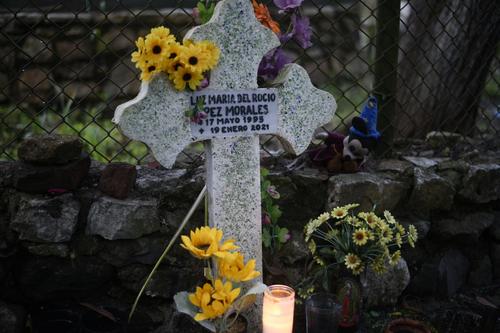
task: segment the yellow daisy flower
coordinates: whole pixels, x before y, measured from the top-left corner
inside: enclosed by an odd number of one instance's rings
[[[356,245],[361,246],[365,245],[368,242],[369,238],[369,232],[364,228],[359,228],[361,229],[357,229],[353,232],[352,237],[353,240]]]
[[[396,224],[396,220],[392,214],[387,210],[384,211],[384,216],[386,220],[389,224]]]
[[[350,253],[346,255],[344,259],[345,264],[348,269],[354,269],[361,265],[361,259],[356,255],[352,253]]]
[[[396,222],[395,227],[398,232],[403,236],[404,236],[405,232],[405,228],[399,223]]]
[[[316,244],[314,240],[312,240],[308,243],[308,247],[312,254],[315,254],[316,250]]]
[[[355,227],[359,227],[362,226],[362,222],[359,218],[352,216],[347,216],[345,219],[347,223]]]
[[[403,241],[400,233],[398,233],[400,232],[396,233],[395,238],[395,243],[400,249],[403,243]]]
[[[364,271],[365,266],[361,264],[356,267],[352,269],[352,271],[354,275],[358,275],[362,272]]]
[[[386,261],[386,256],[384,255],[382,255],[378,257],[372,262],[371,267],[374,271],[375,273],[380,274],[381,274],[387,271],[387,266],[385,265]]]
[[[261,272],[255,271],[255,265],[256,263],[254,259],[250,260],[245,264],[244,261],[244,256],[240,253],[231,253],[218,262],[220,276],[224,277],[232,281],[237,282],[248,281],[253,279],[259,276]]]
[[[331,212],[331,216],[338,219],[341,219],[347,216],[348,212],[348,210],[343,207],[335,207]]]
[[[207,259],[213,256],[224,257],[228,252],[239,248],[234,244],[234,240],[228,240],[221,244],[221,242],[223,235],[222,231],[215,228],[206,227],[202,227],[190,232],[190,237],[183,235],[181,237],[182,242],[181,246],[190,252],[195,257],[199,259]]]
[[[388,226],[386,226],[380,229],[379,240],[381,244],[386,244],[390,243],[393,239],[393,234],[392,229]]]
[[[393,266],[397,264],[401,257],[401,254],[400,250],[396,250],[391,256],[390,254],[389,263]]]
[[[187,85],[193,91],[197,89],[204,77],[201,72],[192,71],[187,68],[180,66],[172,75],[174,85],[176,89],[181,91],[185,89]]]
[[[358,218],[359,217],[365,221],[368,225],[372,229],[376,227],[380,221],[380,219],[375,213],[371,212],[367,213],[365,212],[361,212],[358,214]]]
[[[319,216],[318,216],[317,220],[318,220],[322,223],[326,222],[330,217],[330,214],[326,212],[324,213]]]
[[[408,230],[408,242],[411,247],[415,247],[415,244],[418,239],[418,232],[414,225],[409,225]]]

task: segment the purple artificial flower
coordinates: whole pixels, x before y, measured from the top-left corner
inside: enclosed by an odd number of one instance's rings
[[[278,48],[272,51],[271,51],[264,56],[259,66],[258,73],[259,77],[260,77],[265,81],[269,81],[275,79],[281,69],[287,64],[291,62],[291,61],[286,55],[282,49]]]
[[[311,39],[312,31],[309,20],[307,17],[298,16],[294,13],[291,18],[293,26],[293,37],[302,48],[306,49],[312,45]]]
[[[209,83],[209,78],[205,76],[201,81],[198,87],[197,88],[198,91],[204,89],[208,87],[210,82]]]
[[[273,0],[274,4],[279,8],[282,10],[290,10],[298,7],[302,4],[303,0]]]
[[[262,224],[265,225],[269,225],[271,224],[271,220],[268,214],[267,213],[263,213],[262,216]]]
[[[279,199],[280,198],[280,194],[276,189],[276,187],[271,185],[272,186],[267,187],[266,191],[271,197],[271,198],[275,199]]]
[[[289,231],[285,236],[284,238],[285,242],[290,240],[292,237],[291,233]]]

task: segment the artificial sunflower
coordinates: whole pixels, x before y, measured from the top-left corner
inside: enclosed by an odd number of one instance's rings
[[[175,43],[176,41],[175,36],[171,34],[170,30],[167,28],[163,26],[159,26],[159,27],[152,28],[150,32],[150,35],[154,35],[168,43],[166,44]]]
[[[179,59],[184,66],[186,68],[193,72],[203,72],[209,69],[212,62],[210,53],[204,51],[204,48],[197,44],[192,43],[188,46],[184,46],[179,56]]]
[[[266,5],[257,3],[255,0],[252,0],[255,15],[258,21],[263,25],[270,29],[277,34],[281,33],[280,27],[278,23],[272,19],[272,18],[268,9]]]
[[[347,268],[353,270],[362,264],[361,260],[356,254],[350,253],[345,256],[344,261]]]
[[[146,81],[150,81],[153,75],[160,73],[162,71],[162,67],[161,66],[147,60],[142,64],[141,65],[141,77],[140,75],[141,80]]]
[[[318,216],[318,218],[317,218],[321,223],[325,222],[330,218],[330,214],[327,212],[324,213]]]
[[[136,40],[136,43],[137,51],[134,51],[131,56],[131,59],[137,68],[142,68],[141,64],[143,64],[146,60],[145,43],[144,38],[140,37]]]
[[[254,259],[250,260],[245,264],[244,261],[244,256],[239,252],[229,254],[218,262],[219,266],[219,272],[220,276],[224,277],[232,281],[237,282],[248,281],[253,279],[259,276],[261,272],[255,271],[255,265],[256,263]]]
[[[188,298],[191,303],[201,309],[201,313],[197,313],[194,320],[199,321],[216,318],[222,316],[240,294],[240,288],[233,289],[231,282],[222,283],[221,279],[217,279],[213,285],[206,283],[204,284],[203,288],[197,287],[196,292],[189,295]]]
[[[390,243],[393,239],[393,234],[392,229],[388,226],[386,225],[379,230],[379,242],[382,244],[386,244]]]
[[[400,249],[403,243],[402,237],[400,233],[398,233],[400,232],[396,233],[394,239],[396,246],[398,246]]]
[[[372,212],[367,213],[365,212],[360,212],[358,215],[358,217],[362,218],[370,227],[371,228],[375,228],[379,223],[381,219],[374,213]]]
[[[167,56],[169,47],[168,46],[168,42],[154,34],[149,34],[145,40],[145,51],[151,61],[160,64],[165,57]]]
[[[195,257],[199,259],[208,259],[214,256],[219,257],[223,257],[228,254],[228,252],[239,248],[234,244],[234,240],[228,240],[221,244],[221,242],[223,235],[222,231],[215,228],[206,227],[202,227],[190,232],[190,237],[183,235],[181,237],[183,244],[180,245],[190,252]]]
[[[396,219],[394,217],[389,211],[385,210],[384,212],[384,216],[386,220],[389,224],[396,224]]]
[[[202,48],[203,52],[208,53],[209,55],[209,59],[208,63],[209,69],[213,69],[218,62],[220,57],[220,49],[212,42],[204,40],[197,43]]]
[[[214,288],[215,292],[212,296],[213,298],[222,302],[229,307],[239,295],[242,289],[238,288],[233,289],[232,283],[229,281],[223,283],[221,279],[216,279],[214,284]]]
[[[353,232],[352,237],[353,240],[356,245],[361,246],[365,245],[368,241],[370,237],[370,233],[364,228],[361,228],[357,229]]]
[[[178,65],[177,70],[171,74],[172,76],[174,85],[177,90],[184,90],[188,85],[191,90],[196,90],[199,85],[204,78],[201,72],[196,71],[192,71],[189,69]]]

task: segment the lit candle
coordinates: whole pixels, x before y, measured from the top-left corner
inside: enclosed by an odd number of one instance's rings
[[[272,285],[267,288],[264,293],[263,310],[263,333],[292,333],[293,326],[294,306],[294,298],[295,294],[293,289],[287,286],[281,285]]]

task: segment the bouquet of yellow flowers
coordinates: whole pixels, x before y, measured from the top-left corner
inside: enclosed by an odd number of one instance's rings
[[[152,29],[145,38],[139,37],[136,42],[137,50],[132,53],[132,60],[137,68],[141,69],[141,80],[147,81],[151,80],[152,76],[159,73],[166,73],[174,85],[177,90],[185,90],[187,86],[192,90],[196,90],[205,78],[205,74],[217,64],[220,54],[220,50],[211,41],[205,41],[195,42],[188,40],[181,44],[177,42],[175,36],[171,34],[168,28],[161,26]]]
[[[376,273],[383,273],[387,268],[387,264],[395,265],[401,257],[401,248],[404,243],[408,243],[411,247],[415,246],[418,236],[417,230],[413,225],[409,225],[407,230],[399,223],[389,211],[384,211],[383,216],[378,216],[373,212],[360,212],[356,214],[351,211],[360,205],[351,204],[335,208],[330,212],[326,212],[309,222],[305,227],[305,239],[316,262],[322,266],[332,263],[343,263],[355,276],[364,271],[369,264]]]
[[[246,262],[244,256],[235,250],[239,249],[234,240],[223,241],[223,232],[219,229],[207,227],[201,227],[191,231],[189,236],[181,236],[182,242],[181,246],[188,251],[196,258],[206,262],[205,276],[208,281],[201,286],[196,287],[195,293],[179,292],[173,297],[178,311],[190,315],[203,326],[213,332],[226,332],[232,325],[240,313],[248,308],[255,302],[256,294],[261,293],[267,288],[263,283],[255,283],[244,295],[240,297],[242,284],[252,280],[261,275],[255,268],[255,260],[251,259]]]

